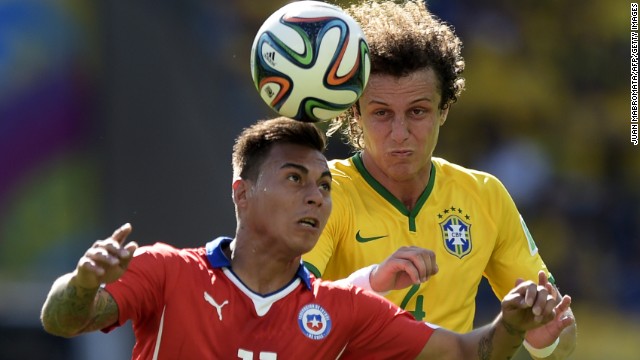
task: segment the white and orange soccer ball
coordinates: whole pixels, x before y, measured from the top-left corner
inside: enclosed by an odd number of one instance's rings
[[[259,29],[251,49],[251,72],[254,83],[262,99],[273,109],[281,115],[302,121],[313,122],[328,120],[337,116],[354,104],[360,96],[367,83],[370,70],[369,49],[363,31],[355,20],[338,7],[319,1],[297,1],[284,6],[272,14]]]

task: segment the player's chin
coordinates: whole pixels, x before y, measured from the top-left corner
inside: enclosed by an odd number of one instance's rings
[[[314,227],[299,227],[296,232],[296,234],[298,237],[298,242],[300,246],[304,252],[310,251],[316,244],[320,236],[321,232],[320,228]]]
[[[398,182],[409,181],[416,177],[417,172],[413,166],[407,165],[396,165],[387,168],[387,176],[394,180]]]

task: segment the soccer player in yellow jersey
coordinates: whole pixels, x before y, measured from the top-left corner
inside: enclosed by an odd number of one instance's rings
[[[349,159],[332,161],[330,165],[333,178],[333,211],[318,244],[303,258],[311,271],[326,279],[340,279],[348,276],[364,278],[373,290],[382,291],[409,286],[386,294],[388,298],[420,319],[457,331],[467,332],[472,329],[477,289],[482,277],[486,276],[499,300],[505,296],[518,278],[536,281],[542,285],[555,282],[539,254],[535,243],[509,194],[500,181],[490,174],[465,168],[432,156],[441,126],[445,123],[449,110],[466,85],[462,75],[465,64],[461,54],[462,43],[450,27],[429,12],[420,0],[409,0],[402,4],[391,2],[366,2],[346,9],[362,26],[370,46],[371,74],[365,91],[354,107],[334,122],[329,132],[342,130],[357,153]],[[525,347],[534,358],[565,359],[575,349],[576,333],[575,325],[565,328],[561,320],[574,316],[569,308],[553,322],[526,335]],[[554,286],[558,301],[562,297]]]

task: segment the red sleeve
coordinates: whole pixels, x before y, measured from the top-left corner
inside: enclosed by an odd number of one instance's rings
[[[166,267],[165,262],[175,250],[172,246],[158,243],[152,246],[143,246],[137,250],[126,271],[122,277],[116,281],[105,286],[105,290],[109,292],[118,306],[119,318],[117,323],[101,331],[108,332],[130,320],[134,322],[141,322],[150,314],[161,314],[164,301],[163,297],[166,277],[165,271]]]
[[[422,321],[415,320],[411,314],[403,310],[384,298],[368,291],[353,286],[352,290],[356,293],[354,297],[354,320],[356,324],[355,331],[344,354],[344,358],[349,359],[363,358],[372,359],[414,359],[420,353],[435,330]]]

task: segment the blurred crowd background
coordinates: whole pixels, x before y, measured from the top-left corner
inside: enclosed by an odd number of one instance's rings
[[[287,1],[139,0],[135,1],[5,0],[0,3],[0,359],[128,359],[133,336],[128,325],[107,335],[97,333],[70,340],[48,336],[40,328],[39,311],[51,283],[61,274],[71,271],[86,248],[125,222],[133,223],[132,239],[146,245],[160,240],[181,247],[199,246],[218,235],[233,235],[235,222],[231,192],[231,148],[238,131],[258,119],[276,115],[259,99],[249,73],[249,54],[254,35],[264,19]],[[640,148],[630,144],[630,3],[625,1],[589,1],[427,0],[430,9],[453,26],[465,45],[467,89],[452,108],[435,155],[497,175],[511,192],[562,292],[571,294],[578,324],[578,346],[573,359],[638,359],[640,349]],[[478,302],[478,322],[488,321],[495,315],[498,302],[484,283]],[[337,138],[330,141],[328,158],[349,156],[349,149]]]

